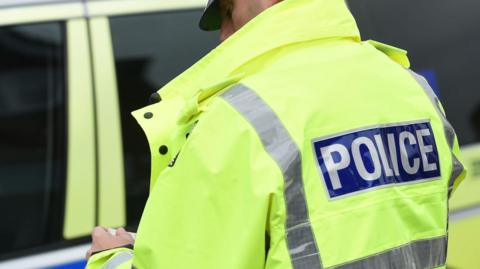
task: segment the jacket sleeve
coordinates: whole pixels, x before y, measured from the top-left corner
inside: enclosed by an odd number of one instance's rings
[[[461,159],[459,145],[456,133],[452,126],[447,119],[445,111],[442,104],[439,99],[435,92],[424,77],[418,74],[411,70],[408,70],[413,77],[423,89],[431,101],[439,116],[441,120],[444,128],[445,134],[446,139],[451,151],[452,156],[451,161],[452,168],[451,177],[448,184],[449,192],[449,198],[451,196],[466,176],[467,171],[461,162]]]
[[[131,269],[132,267],[133,250],[126,248],[118,248],[110,250],[103,251],[92,256],[90,258],[85,269],[101,269],[105,268],[116,269]]]
[[[264,268],[266,249],[266,235],[271,224],[277,221],[280,226],[284,221],[284,217],[281,213],[283,202],[279,202],[282,198],[283,183],[281,173],[274,161],[266,154],[260,139],[247,121],[222,99],[217,99],[209,106],[209,111],[202,115],[179,154],[174,166],[169,168],[160,175],[151,193],[144,211],[136,239],[134,264],[136,268],[195,268],[199,269],[224,268],[234,269],[247,268],[251,269]]]
[[[467,169],[465,167],[462,162],[461,153],[457,135],[453,127],[448,120],[443,106],[439,99],[435,95],[434,102],[438,105],[439,114],[443,120],[445,127],[444,126],[447,139],[451,141],[452,167],[451,178],[449,184],[449,198],[453,194],[466,177],[467,173]]]

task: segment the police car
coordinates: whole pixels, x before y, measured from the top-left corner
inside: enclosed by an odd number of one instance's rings
[[[98,1],[66,0],[1,0],[0,5],[0,204],[2,215],[0,223],[0,268],[83,268],[91,230],[96,225],[111,227],[125,226],[135,231],[147,197],[150,161],[149,150],[145,137],[129,112],[148,104],[148,97],[159,88],[191,65],[219,43],[217,34],[201,32],[197,27],[205,2],[201,0],[172,1],[168,0],[102,0]]]
[[[57,268],[83,268],[91,230],[93,226],[124,227],[135,232],[147,196],[150,164],[149,149],[144,135],[129,113],[147,104],[148,96],[200,58],[218,43],[217,34],[198,31],[197,24],[206,0],[1,0],[0,5],[0,207],[2,214],[0,225],[0,269]],[[480,264],[479,247],[480,243],[480,147],[474,144],[479,141],[465,121],[480,102],[474,67],[471,62],[472,57],[479,57],[480,34],[463,25],[480,25],[479,17],[473,12],[480,8],[476,1],[423,1],[408,5],[398,1],[356,1],[350,3],[365,37],[380,40],[409,50],[415,68],[428,78],[442,100],[464,147],[464,159],[470,174],[453,198],[450,231],[449,266],[453,268],[474,268]],[[345,168],[354,164],[365,181],[381,177],[379,188],[394,182],[396,174],[416,170],[428,175],[424,178],[435,179],[439,162],[430,158],[436,149],[430,138],[431,130],[424,121],[397,126],[385,126],[385,135],[378,137],[369,129],[359,130],[348,142],[328,148],[324,139],[314,142],[325,165],[333,166],[335,173],[324,174],[331,199],[360,190],[347,189],[348,183],[336,180]],[[416,159],[399,161],[399,167],[385,167],[399,150],[412,150],[411,143],[424,143]],[[359,147],[372,149],[376,169],[360,169],[365,165],[362,160],[346,154]],[[405,135],[391,138],[387,128],[397,128]],[[372,145],[380,142],[388,146],[374,154]],[[452,37],[469,39],[468,43],[451,41]],[[430,6],[436,6],[435,12],[419,12]],[[445,21],[453,12],[457,19]],[[444,53],[453,47],[459,52]],[[379,170],[388,172],[378,175]]]

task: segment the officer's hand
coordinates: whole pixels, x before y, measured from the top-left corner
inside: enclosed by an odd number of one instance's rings
[[[105,250],[116,248],[128,245],[134,243],[134,240],[130,234],[122,228],[117,229],[115,235],[112,235],[106,228],[102,227],[95,227],[92,232],[92,244],[91,248],[86,252],[86,258],[89,259],[92,253]]]

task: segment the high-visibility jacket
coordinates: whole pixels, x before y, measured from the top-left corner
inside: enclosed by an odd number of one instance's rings
[[[127,268],[224,269],[415,268],[445,268],[447,242],[448,197],[466,173],[459,161],[458,143],[454,131],[446,119],[440,103],[426,81],[409,69],[409,62],[405,51],[375,42],[361,42],[356,23],[342,0],[286,0],[263,12],[191,68],[159,91],[162,101],[135,112],[135,116],[144,129],[149,141],[152,157],[151,191],[140,224],[134,250],[119,248],[96,254],[90,259],[88,268]]]

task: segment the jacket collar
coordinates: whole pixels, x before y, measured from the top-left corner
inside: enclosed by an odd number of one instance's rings
[[[208,107],[208,102],[201,102],[212,96],[243,78],[242,70],[248,70],[253,60],[264,54],[281,47],[297,43],[334,38],[349,38],[360,42],[359,33],[354,20],[343,0],[286,0],[265,11],[250,22],[206,56],[159,91],[163,101],[138,110],[132,113],[144,130],[150,145],[152,154],[151,189],[155,184],[158,176],[179,151],[185,140],[185,133],[194,126],[194,118],[202,111]],[[150,112],[156,115],[169,115],[152,121],[144,118],[145,112]],[[168,145],[169,150],[166,155],[154,154],[160,145]]]
[[[182,74],[163,87],[160,91],[163,99],[179,95],[187,99],[196,94],[199,90],[208,88],[225,80],[239,67],[260,55],[280,47],[295,43],[331,38],[349,38],[360,42],[360,35],[355,21],[348,8],[343,0],[285,0],[263,12],[244,26],[238,31],[190,68]]]

